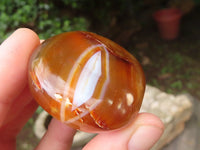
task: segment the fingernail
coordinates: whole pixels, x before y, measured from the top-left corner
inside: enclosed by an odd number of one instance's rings
[[[153,126],[142,126],[138,128],[134,133],[129,141],[128,145],[128,149],[131,150],[149,150],[158,140],[162,134],[163,130],[160,128]]]

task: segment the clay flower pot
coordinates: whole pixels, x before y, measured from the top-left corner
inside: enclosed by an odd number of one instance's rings
[[[157,22],[158,27],[160,34],[162,38],[168,40],[172,40],[178,37],[179,33],[180,24],[180,20],[182,16],[182,12],[178,9],[172,8],[168,8],[170,9],[164,9],[156,11],[153,15],[154,20]]]

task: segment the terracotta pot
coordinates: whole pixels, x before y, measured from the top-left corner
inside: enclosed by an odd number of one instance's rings
[[[178,9],[172,8],[168,9],[163,9],[155,12],[153,15],[154,18],[157,23],[160,34],[162,38],[168,40],[172,40],[178,37],[179,33],[180,24],[180,20],[182,16],[182,12]]]

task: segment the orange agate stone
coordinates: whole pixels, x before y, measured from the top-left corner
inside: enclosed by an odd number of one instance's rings
[[[140,65],[136,59],[129,53],[126,50],[110,40],[96,34],[88,32],[76,31],[74,32],[69,32],[57,35],[45,41],[35,50],[30,59],[29,68],[29,79],[30,89],[36,101],[51,115],[66,124],[76,129],[88,132],[98,132],[117,129],[129,123],[139,111],[142,101],[145,88],[145,81],[144,74]]]

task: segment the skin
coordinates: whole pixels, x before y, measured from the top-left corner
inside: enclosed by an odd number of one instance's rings
[[[0,49],[0,119],[0,147],[6,150],[16,150],[16,137],[25,124],[28,120],[34,113],[38,106],[30,93],[27,80],[28,60],[31,54],[34,50],[40,43],[40,39],[38,37],[36,33],[29,29],[23,28],[17,30],[1,44]],[[148,113],[141,113],[136,116],[135,120],[125,127],[119,130],[102,133],[99,134],[88,143],[82,150],[109,150],[113,149],[126,150],[148,150],[155,144],[162,134],[164,130],[164,126],[158,117]],[[38,145],[34,150],[42,150],[46,149],[51,150],[70,150],[74,135],[76,131],[73,129],[63,124],[55,119],[52,119],[50,124],[46,133]]]

